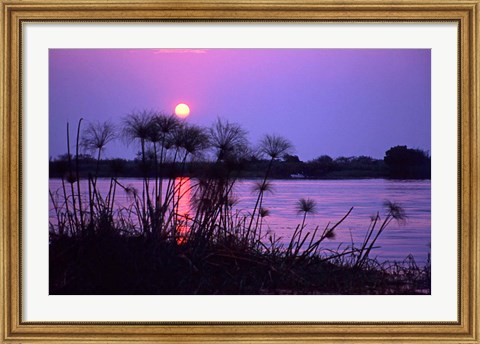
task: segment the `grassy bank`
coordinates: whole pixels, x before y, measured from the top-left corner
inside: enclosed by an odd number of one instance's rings
[[[52,241],[50,248],[50,294],[118,294],[122,295],[137,294],[226,294],[231,295],[244,294],[430,294],[430,272],[429,267],[418,268],[412,257],[399,264],[382,263],[369,259],[360,266],[352,264],[351,256],[338,254],[305,256],[301,254],[289,255],[284,252],[254,249],[229,242],[221,242],[210,245],[200,253],[190,244],[179,245],[163,242],[156,244],[141,237],[95,237],[86,238],[63,238]]]

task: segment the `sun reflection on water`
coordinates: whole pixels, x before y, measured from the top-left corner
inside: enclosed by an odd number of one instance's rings
[[[176,209],[176,241],[178,245],[182,245],[186,243],[190,232],[190,226],[189,221],[191,221],[190,215],[191,211],[190,207],[191,195],[191,191],[192,183],[190,178],[186,177],[179,177],[175,179],[175,187]]]

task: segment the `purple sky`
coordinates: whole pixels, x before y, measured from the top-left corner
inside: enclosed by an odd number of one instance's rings
[[[240,124],[248,131],[251,142],[256,143],[265,133],[275,133],[289,138],[295,146],[295,153],[304,161],[326,154],[332,157],[366,155],[381,159],[388,148],[399,144],[430,151],[431,98],[430,50],[422,49],[174,49],[51,49],[49,53],[49,66],[50,156],[55,157],[66,152],[66,122],[70,121],[72,138],[76,136],[74,127],[81,116],[87,121],[110,120],[119,124],[122,117],[135,110],[154,109],[172,114],[176,104],[183,102],[190,106],[191,113],[187,121],[208,127],[218,116]],[[136,150],[133,146],[128,148],[120,141],[115,141],[106,148],[105,156],[133,158]]]

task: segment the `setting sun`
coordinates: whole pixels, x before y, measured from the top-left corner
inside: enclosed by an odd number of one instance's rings
[[[184,118],[188,117],[190,113],[190,109],[189,106],[183,103],[179,103],[175,108],[175,113],[178,117],[183,118]]]

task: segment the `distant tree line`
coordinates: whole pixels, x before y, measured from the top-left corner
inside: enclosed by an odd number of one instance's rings
[[[413,149],[406,146],[395,146],[387,150],[383,159],[377,159],[367,156],[342,157],[334,158],[327,155],[322,155],[315,159],[308,161],[301,161],[297,155],[285,154],[281,157],[275,159],[271,165],[271,178],[283,179],[296,178],[323,179],[372,178],[413,179],[431,179],[431,160],[428,152],[418,149]],[[145,161],[142,162],[142,153],[140,152],[134,160],[118,159],[120,158],[99,160],[88,154],[79,154],[80,168],[80,174],[87,175],[93,171],[97,171],[99,177],[144,177],[145,170],[152,175],[159,172],[154,169],[154,157],[152,152],[145,153]],[[188,162],[181,168],[179,163],[170,163],[166,162],[165,167],[161,172],[165,177],[180,176],[196,177],[204,170],[214,164],[214,162],[200,160]],[[271,161],[263,159],[252,154],[238,161],[242,166],[241,178],[260,178]],[[59,178],[66,174],[69,158],[68,154],[64,154],[50,161],[50,178]],[[76,156],[71,156],[72,160]]]

